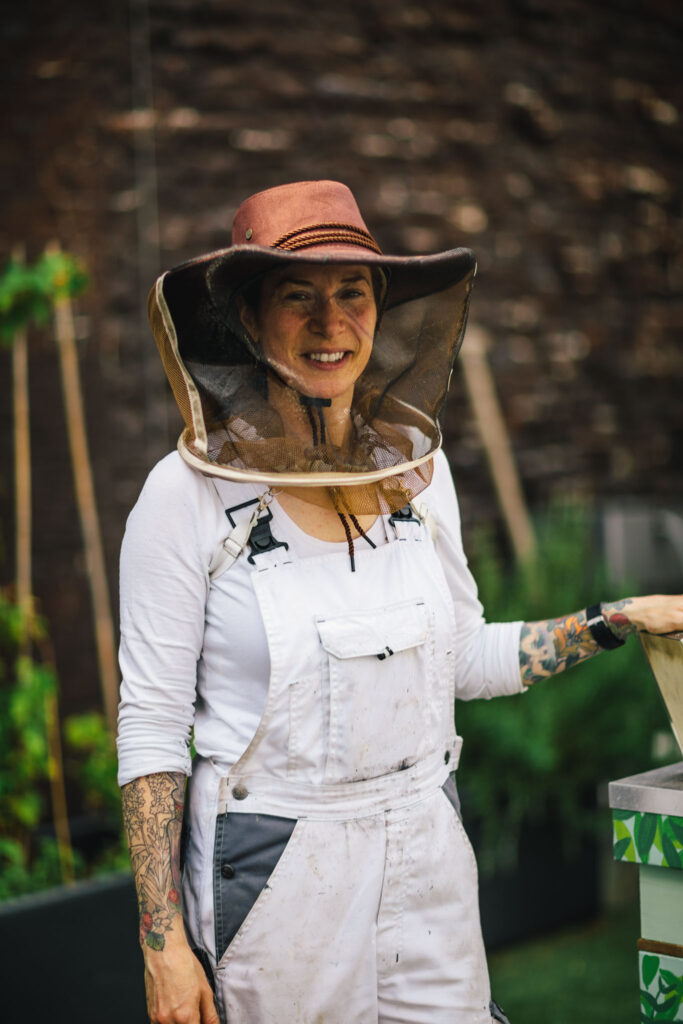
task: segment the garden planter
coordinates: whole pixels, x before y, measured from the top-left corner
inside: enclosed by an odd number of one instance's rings
[[[528,939],[535,935],[594,918],[600,910],[599,890],[598,851],[597,843],[589,838],[577,842],[575,850],[567,849],[560,823],[549,821],[522,825],[516,866],[480,877],[480,909],[485,943],[488,950]],[[479,831],[476,820],[469,824],[466,815],[465,822],[476,853]]]
[[[27,1021],[54,1024],[78,1024],[95,1021],[99,1024],[147,1024],[142,959],[137,940],[137,905],[131,875],[121,873],[27,896],[0,905],[0,944],[4,980],[2,1006],[2,1024],[23,1024]]]
[[[3,951],[3,976],[10,981],[3,992],[3,1024],[24,1024],[25,1020],[65,1024],[90,1024],[147,1024],[142,959],[137,942],[137,906],[131,875],[122,873],[31,895],[0,905],[0,947]],[[480,893],[484,938],[489,949],[525,939],[535,934],[594,916],[598,907],[596,858],[594,848],[584,845],[573,858],[561,857],[560,829],[543,824],[522,828],[517,868],[482,879]],[[476,846],[478,829],[475,822],[470,828]]]

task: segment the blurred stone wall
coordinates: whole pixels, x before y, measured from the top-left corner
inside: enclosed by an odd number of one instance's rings
[[[46,4],[27,0],[3,12],[1,61],[5,101],[0,178],[6,200],[0,224],[0,254],[22,241],[33,259],[53,236],[85,260],[93,277],[90,291],[78,302],[77,323],[92,456],[112,586],[125,518],[153,461],[173,445],[179,426],[146,323],[144,299],[157,271],[228,242],[233,210],[248,193],[285,181],[333,176],[349,183],[385,252],[427,252],[466,244],[477,251],[480,268],[470,316],[492,335],[491,363],[527,498],[534,509],[556,494],[579,493],[602,499],[644,496],[662,504],[682,501],[683,357],[681,133],[683,12],[674,1],[486,0],[476,4],[382,0],[271,0],[196,2],[181,0]],[[35,588],[54,635],[67,708],[87,707],[97,699],[89,601],[69,464],[54,345],[49,332],[31,332],[31,370],[35,503]],[[446,420],[446,445],[460,491],[467,536],[475,522],[497,520],[496,501],[462,382],[456,379]],[[10,359],[2,352],[0,523],[3,544],[2,581],[13,576],[13,542]]]

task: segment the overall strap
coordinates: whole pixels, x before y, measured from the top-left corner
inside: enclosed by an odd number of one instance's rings
[[[438,525],[437,521],[431,512],[427,503],[423,502],[413,501],[410,506],[414,513],[427,528],[434,544],[438,536]]]
[[[423,536],[421,528],[424,524],[427,528],[434,543],[438,532],[437,524],[426,503],[417,504],[416,502],[411,502],[389,516],[389,522],[393,528],[396,539],[400,541],[410,540],[421,541]]]
[[[279,547],[289,548],[286,543],[277,541],[273,536],[270,529],[272,514],[268,506],[273,499],[273,494],[269,489],[260,495],[237,504],[228,506],[215,480],[211,479],[232,529],[215,552],[209,566],[209,576],[211,581],[215,580],[231,567],[249,544],[250,552],[248,559],[251,564],[255,565],[255,557]]]

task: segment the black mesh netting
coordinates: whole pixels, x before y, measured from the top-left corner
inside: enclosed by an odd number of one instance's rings
[[[235,479],[266,481],[277,486],[321,486],[333,492],[335,504],[359,515],[397,510],[417,495],[431,481],[431,455],[440,447],[442,418],[450,374],[464,331],[472,273],[432,294],[407,301],[382,311],[369,362],[355,384],[348,416],[350,427],[342,444],[332,444],[327,436],[325,403],[299,392],[296,385],[264,356],[258,344],[244,327],[238,308],[240,298],[259,285],[250,281],[248,288],[226,294],[205,274],[196,274],[195,287],[175,287],[171,272],[151,298],[151,320],[164,365],[186,424],[179,447],[184,457],[203,472]],[[381,303],[382,286],[374,288]]]

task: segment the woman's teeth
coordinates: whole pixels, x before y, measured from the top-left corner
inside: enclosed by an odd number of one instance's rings
[[[346,353],[343,351],[331,353],[329,352],[319,352],[307,353],[307,358],[315,361],[324,362],[335,362],[340,361]]]

